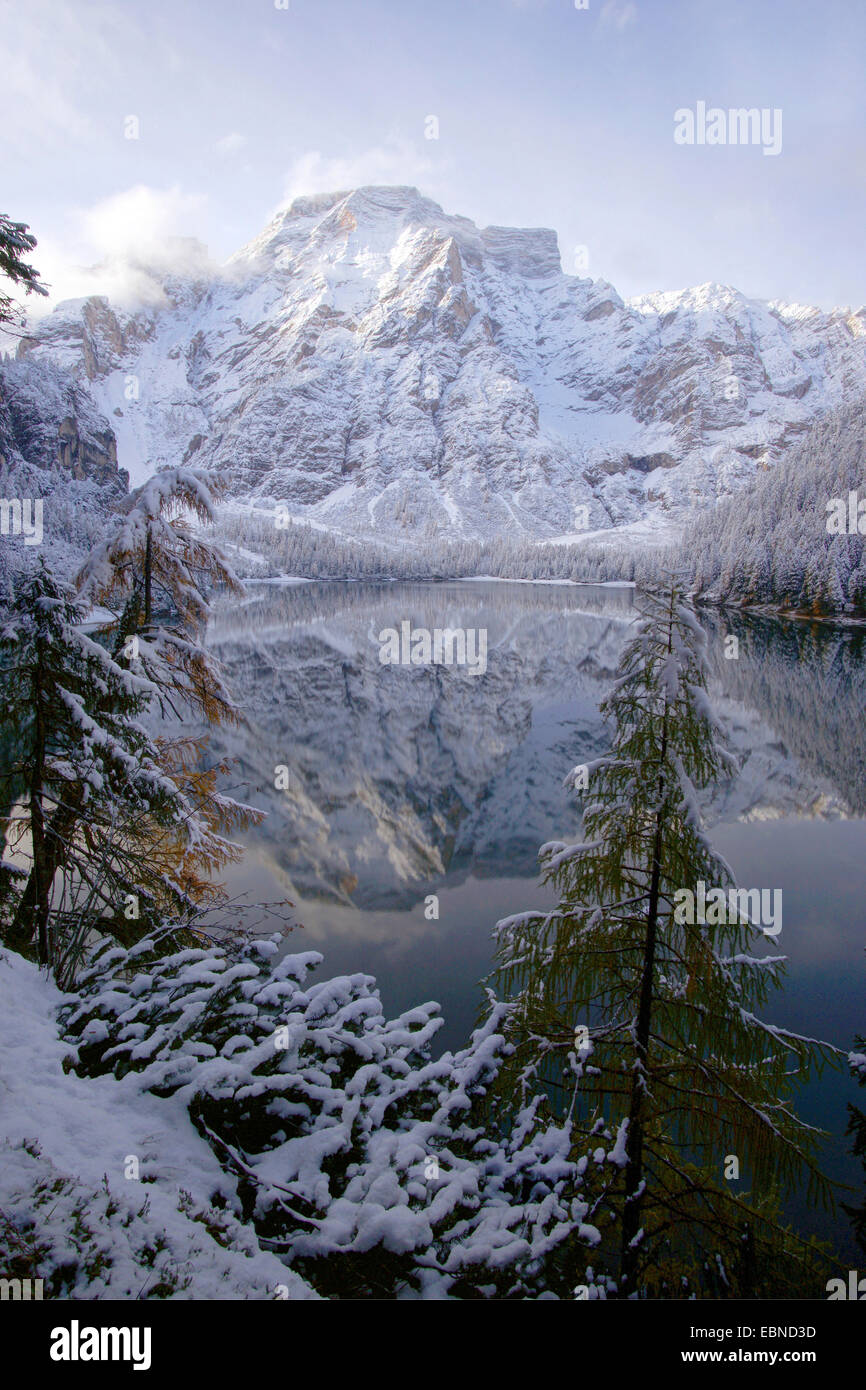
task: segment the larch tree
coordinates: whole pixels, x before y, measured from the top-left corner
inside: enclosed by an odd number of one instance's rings
[[[706,695],[705,636],[676,578],[665,591],[643,593],[638,631],[623,650],[615,684],[601,708],[614,727],[610,754],[573,770],[570,785],[587,789],[581,844],[549,843],[540,851],[546,877],[560,893],[555,911],[526,913],[499,924],[498,976],[513,1001],[511,1089],[516,1093],[539,1076],[600,1146],[606,1135],[623,1181],[609,1199],[605,1258],[620,1297],[688,1295],[696,1290],[752,1296],[774,1256],[812,1277],[815,1249],[778,1225],[778,1200],[804,1178],[812,1192],[827,1199],[829,1190],[814,1158],[819,1133],[796,1117],[790,1101],[794,1082],[835,1057],[834,1049],[761,1021],[756,1012],[779,981],[785,957],[753,951],[763,932],[736,895],[732,873],[703,833],[698,794],[732,770]],[[734,1157],[751,1192],[739,1191],[724,1163]],[[688,901],[701,902],[701,885],[709,903],[705,911],[688,912]]]
[[[63,932],[73,917],[85,931],[94,923],[109,929],[132,901],[142,931],[190,907],[203,870],[211,870],[235,856],[234,846],[222,836],[211,807],[199,804],[175,769],[166,766],[165,750],[142,723],[154,689],[147,679],[126,669],[82,629],[82,600],[54,577],[43,559],[24,583],[0,630],[0,666],[3,674],[0,727],[14,738],[15,758],[6,775],[14,782],[17,801],[8,818],[7,840],[29,866],[21,894],[4,894],[5,938],[19,950],[35,939],[40,962],[58,967],[70,944]]]
[[[127,496],[119,506],[105,538],[90,554],[74,580],[82,597],[102,604],[116,615],[99,632],[111,646],[116,660],[149,678],[160,713],[178,722],[192,718],[209,726],[241,723],[243,718],[204,639],[210,612],[210,591],[239,596],[245,591],[222,551],[200,528],[213,524],[224,484],[212,475],[196,468],[163,468]],[[219,792],[216,778],[230,770],[226,761],[207,766],[208,731],[159,739],[163,767],[184,792],[219,844],[224,835],[259,822],[263,814]],[[212,882],[197,872],[181,838],[171,843],[161,833],[158,852],[182,871],[185,890],[198,901],[212,896]],[[201,860],[209,870],[224,860],[204,856]]]
[[[98,601],[118,611],[93,634],[110,651],[114,665],[136,675],[148,690],[147,702],[179,720],[191,717],[207,723],[240,722],[240,714],[203,639],[209,611],[207,589],[218,585],[235,594],[243,589],[218,548],[196,533],[191,519],[206,523],[213,520],[217,486],[201,470],[165,469],[124,499],[105,539],[91,553],[76,578],[76,616],[66,615],[69,632],[78,632],[87,604]],[[135,838],[125,843],[130,873],[137,862],[142,898],[155,913],[163,896],[154,890],[154,873],[183,893],[186,906],[214,896],[213,871],[238,853],[225,837],[231,830],[258,822],[262,814],[217,792],[216,779],[226,766],[205,767],[207,732],[154,739],[154,755],[165,777],[188,807],[190,825],[197,825],[199,852],[191,854],[189,832],[177,823],[173,829],[142,813]],[[18,899],[12,931],[15,940],[29,940],[33,922],[46,912],[47,885],[54,884],[66,847],[85,833],[86,785],[79,780],[66,787],[63,799],[46,801],[43,851]],[[93,719],[111,711],[107,710],[91,709]]]
[[[242,594],[243,587],[219,548],[197,531],[195,523],[212,524],[221,485],[204,471],[180,467],[163,469],[124,498],[109,524],[107,537],[92,551],[78,573],[75,581],[81,596],[106,606],[116,617],[104,628],[119,659],[139,662],[138,668],[154,683],[162,712],[180,716],[193,710],[212,724],[240,722],[239,711],[223,682],[217,666],[202,641],[209,614],[208,590],[217,587],[230,594]]]

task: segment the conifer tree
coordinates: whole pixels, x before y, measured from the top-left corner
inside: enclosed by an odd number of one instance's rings
[[[0,214],[0,274],[13,284],[23,287],[25,294],[35,293],[47,297],[48,289],[40,283],[40,274],[24,258],[37,244],[36,239],[30,232],[27,224],[14,221],[5,214]],[[0,291],[0,323],[17,322],[21,319],[21,311],[10,296]]]
[[[715,1286],[749,1296],[771,1250],[807,1269],[812,1249],[778,1228],[776,1199],[805,1176],[811,1191],[825,1198],[829,1190],[813,1156],[818,1133],[797,1118],[791,1104],[791,1084],[831,1057],[832,1049],[760,1021],[755,1012],[778,981],[785,957],[753,954],[761,932],[736,902],[730,913],[715,904],[689,922],[684,890],[734,887],[731,872],[702,832],[698,793],[725,775],[734,761],[721,747],[706,691],[704,635],[675,578],[666,592],[643,593],[641,622],[623,652],[615,684],[601,709],[614,726],[611,753],[571,773],[572,786],[588,786],[581,844],[552,843],[541,847],[545,876],[560,893],[558,908],[511,918],[500,924],[499,973],[505,988],[515,996],[513,1088],[540,1074],[555,1095],[569,1097],[586,1133],[610,1137],[624,1179],[611,1204],[618,1234],[609,1229],[605,1255],[622,1297],[647,1291],[668,1296]],[[749,1197],[725,1180],[724,1159],[733,1155],[752,1184]]]
[[[194,532],[188,518],[212,522],[218,486],[203,472],[181,468],[164,470],[123,499],[103,541],[89,555],[75,579],[80,600],[117,606],[117,616],[97,633],[111,648],[115,663],[142,677],[163,715],[202,717],[210,723],[240,723],[240,713],[202,641],[209,610],[205,587],[212,584],[237,593],[242,587],[218,549]],[[224,829],[256,819],[258,814],[216,794],[213,784],[215,769],[203,770],[204,735],[173,741],[163,738],[158,745],[169,776],[180,774],[211,834],[217,832],[221,815]],[[83,789],[72,787],[63,801],[53,808],[45,839],[44,875],[52,883],[60,864],[61,848],[70,841],[81,818]],[[35,873],[31,873],[17,908],[15,937],[27,938],[40,891]],[[164,833],[159,839],[159,856],[166,851],[175,864],[186,855],[181,838],[168,850]],[[186,877],[186,888],[204,891],[203,881]]]
[[[8,836],[30,863],[22,893],[5,897],[8,942],[20,949],[36,938],[40,963],[58,961],[58,943],[50,940],[49,919],[87,898],[84,928],[98,918],[104,927],[130,897],[134,899],[142,930],[158,922],[163,912],[189,907],[196,865],[210,869],[235,856],[234,847],[222,837],[211,813],[196,800],[195,785],[166,769],[165,750],[141,722],[152,694],[151,682],[119,665],[106,650],[82,631],[83,608],[75,594],[53,577],[43,558],[23,585],[0,632],[0,658],[4,676],[0,707],[0,728],[14,739],[15,758],[7,774],[15,786],[21,810],[10,812]]]
[[[216,584],[236,593],[242,588],[218,549],[193,531],[188,517],[204,522],[213,520],[216,490],[208,476],[195,470],[168,468],[124,499],[105,539],[93,551],[77,575],[76,625],[93,599],[117,607],[117,616],[94,634],[111,650],[113,664],[135,675],[163,714],[215,723],[240,723],[241,716],[203,640],[209,609],[205,588]],[[238,857],[239,850],[224,837],[234,829],[256,823],[262,814],[217,792],[216,777],[227,770],[224,762],[206,767],[207,733],[199,732],[153,739],[153,757],[187,808],[187,820],[170,827],[142,810],[132,837],[120,830],[107,856],[105,842],[91,844],[90,875],[96,874],[96,864],[110,865],[109,879],[116,876],[118,854],[129,865],[129,893],[136,901],[135,927],[117,917],[114,930],[128,941],[158,919],[167,901],[174,913],[220,897],[220,887],[210,878],[215,869]],[[49,806],[40,876],[32,870],[17,904],[11,936],[20,943],[29,940],[37,905],[63,865],[64,846],[93,834],[84,819],[84,784],[67,786],[65,798]],[[91,878],[91,902],[104,911],[104,896]],[[77,881],[79,901],[82,876]]]
[[[209,613],[207,589],[218,586],[231,595],[243,593],[243,587],[218,547],[197,532],[193,523],[213,523],[220,485],[205,472],[181,467],[162,470],[123,499],[104,539],[91,553],[75,578],[81,596],[116,610],[115,622],[107,626],[117,658],[140,663],[137,668],[153,682],[162,712],[181,717],[192,710],[211,723],[239,722],[240,714],[202,640]]]

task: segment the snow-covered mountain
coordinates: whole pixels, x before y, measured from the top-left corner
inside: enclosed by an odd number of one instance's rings
[[[866,310],[833,312],[754,300],[716,284],[624,302],[609,283],[563,274],[555,233],[542,229],[478,228],[465,217],[452,216],[411,187],[369,187],[297,200],[218,272],[162,277],[160,303],[123,311],[101,298],[65,302],[19,348],[26,360],[76,376],[117,434],[119,463],[137,479],[159,465],[191,461],[224,474],[235,497],[350,534],[397,540],[521,533],[541,538],[617,527],[658,533],[777,462],[793,438],[824,409],[866,391]]]
[[[248,841],[244,883],[257,901],[286,896],[319,897],[372,909],[410,908],[449,877],[536,876],[538,845],[554,837],[578,836],[578,800],[562,784],[574,764],[602,755],[610,743],[598,706],[610,686],[634,610],[629,589],[462,583],[438,584],[260,586],[240,605],[234,600],[221,603],[210,626],[210,644],[234,690],[245,694],[246,727],[213,729],[211,751],[233,759],[236,795],[268,812]],[[729,746],[741,762],[739,775],[716,790],[706,807],[709,824],[798,816],[828,818],[863,811],[863,761],[855,731],[863,704],[864,674],[844,635],[787,633],[747,618],[736,621],[742,649],[739,662],[724,659],[724,628],[708,613],[713,696]],[[420,628],[457,627],[487,631],[488,664],[482,677],[465,668],[382,665],[378,634],[406,619]],[[838,714],[819,735],[821,706]],[[289,774],[278,787],[274,775],[279,765]]]
[[[0,469],[9,470],[37,482],[33,469],[56,473],[77,481],[90,480],[117,493],[125,492],[129,481],[128,474],[119,468],[115,433],[96,405],[91,391],[73,375],[52,369],[52,364],[25,359],[19,362],[6,362],[0,369]]]

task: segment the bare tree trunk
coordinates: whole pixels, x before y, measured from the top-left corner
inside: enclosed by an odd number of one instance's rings
[[[47,830],[42,820],[42,881],[39,876],[34,852],[34,863],[19,902],[7,939],[12,946],[29,944],[33,936],[38,904],[43,896],[42,884],[47,883],[49,897],[56,873],[65,861],[67,845],[79,817],[80,797],[71,804],[58,807],[50,818]],[[33,802],[31,794],[30,802],[31,820],[33,813]]]

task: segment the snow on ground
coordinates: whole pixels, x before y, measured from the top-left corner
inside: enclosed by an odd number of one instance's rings
[[[279,575],[252,579],[245,581],[248,584],[263,585],[296,585],[313,584],[321,581],[308,577],[284,575]]]
[[[624,588],[634,589],[636,586],[634,581],[615,580],[611,581],[580,581],[567,578],[543,578],[519,579],[508,577],[489,575],[471,575],[460,577],[459,582],[476,582],[510,584],[546,585],[550,586]]]
[[[683,529],[666,517],[654,513],[634,523],[597,530],[584,530],[535,540],[535,545],[578,545],[592,543],[601,546],[625,544],[651,547],[677,544]]]
[[[147,1299],[159,1285],[174,1285],[173,1297],[189,1300],[319,1299],[313,1289],[260,1246],[251,1230],[209,1204],[217,1191],[232,1201],[235,1186],[193,1127],[181,1098],[160,1098],[141,1091],[139,1076],[83,1078],[63,1069],[75,1049],[59,1038],[55,1012],[64,997],[36,966],[10,951],[0,951],[0,1052],[5,1060],[0,1079],[0,1219],[0,1244],[13,1251],[22,1247],[5,1226],[10,1219],[26,1246],[45,1246],[31,1277],[47,1277],[61,1265],[79,1265],[70,1297],[85,1299]],[[126,1178],[133,1158],[138,1160],[139,1178]]]
[[[254,564],[266,564],[267,562],[262,555],[245,547],[224,541],[221,548],[231,557],[236,557],[244,559]]]

